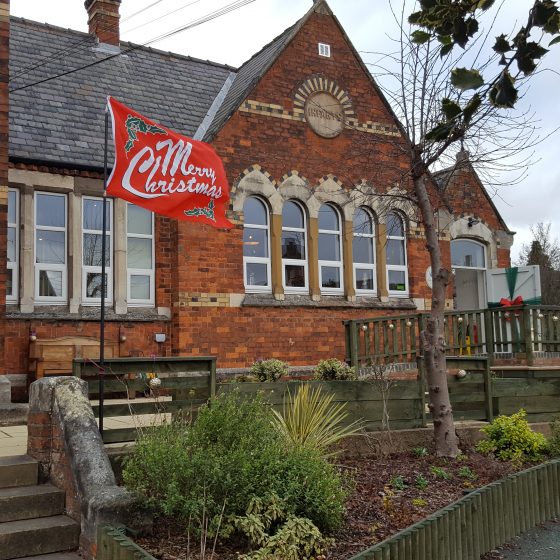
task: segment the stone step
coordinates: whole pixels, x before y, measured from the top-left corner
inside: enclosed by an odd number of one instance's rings
[[[7,488],[21,486],[29,486],[36,485],[38,481],[38,462],[26,455],[16,456],[0,457],[0,488]]]
[[[13,521],[0,524],[0,560],[8,560],[36,555],[42,555],[52,553],[76,550],[78,546],[80,527],[75,521],[66,516],[60,516],[47,517],[27,520]]]
[[[0,523],[42,517],[48,517],[58,515],[64,513],[65,499],[64,492],[49,484],[44,485],[24,486],[0,489]]]

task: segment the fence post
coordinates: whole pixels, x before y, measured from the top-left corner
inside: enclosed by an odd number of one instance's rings
[[[359,353],[358,352],[359,345],[358,334],[358,325],[356,321],[351,321],[347,324],[350,330],[349,336],[350,342],[350,365],[355,368],[356,374],[358,374],[359,367],[358,358]]]
[[[485,402],[486,406],[486,418],[488,422],[492,422],[494,418],[493,409],[493,391],[492,380],[489,362],[488,358],[485,360],[484,379]]]
[[[492,313],[493,313],[491,309],[485,309],[484,312],[485,332],[485,336],[486,350],[490,366],[494,363],[494,333],[493,326]]]
[[[419,356],[418,355],[417,360],[419,379],[418,378],[421,407],[421,415],[422,427],[427,427],[426,402],[426,387],[425,372],[424,361],[423,357]]]
[[[522,310],[523,328],[523,333],[527,363],[529,365],[533,365],[534,363],[533,340],[531,322],[531,308],[525,305]]]

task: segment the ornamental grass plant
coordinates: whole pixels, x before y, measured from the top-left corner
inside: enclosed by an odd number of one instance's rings
[[[328,457],[334,454],[332,448],[343,439],[357,433],[363,429],[362,421],[355,421],[349,424],[345,424],[348,414],[345,403],[333,403],[334,394],[323,394],[321,387],[313,387],[308,384],[301,384],[294,396],[290,392],[284,402],[283,414],[273,410],[274,417],[273,425],[277,433],[286,445],[294,449],[308,449],[317,451],[324,457]]]

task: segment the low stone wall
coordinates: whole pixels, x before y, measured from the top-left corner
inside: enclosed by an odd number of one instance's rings
[[[30,386],[30,407],[28,421],[28,454],[40,462],[40,480],[50,482],[66,492],[66,513],[81,524],[80,550],[84,558],[95,558],[97,550],[97,528],[103,524],[123,525],[140,530],[147,530],[152,523],[134,497],[126,490],[118,486],[101,438],[87,395],[87,384],[82,380],[72,377],[58,377],[39,380]]]

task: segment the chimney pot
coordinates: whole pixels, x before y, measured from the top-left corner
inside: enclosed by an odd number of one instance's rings
[[[85,0],[84,5],[88,14],[88,19],[89,33],[95,36],[99,42],[116,46],[119,46],[120,41],[119,20],[120,19],[119,8],[122,0]]]

